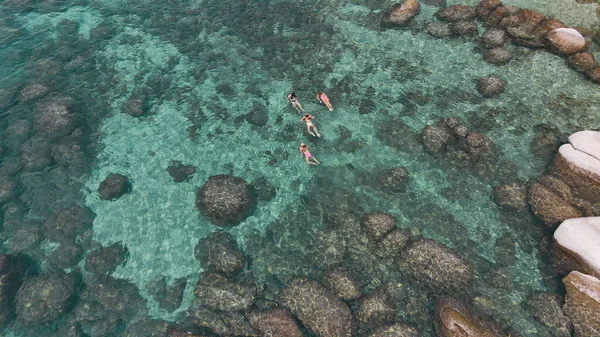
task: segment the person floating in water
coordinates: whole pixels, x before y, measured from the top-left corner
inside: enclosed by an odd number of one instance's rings
[[[305,114],[301,121],[305,121],[307,126],[308,133],[312,135],[313,136],[319,137],[321,136],[318,131],[316,127],[312,122],[312,120],[315,117],[308,114]],[[312,128],[312,132],[311,130]],[[313,132],[314,130],[314,134]]]
[[[317,100],[321,103],[325,104],[330,111],[333,111],[333,107],[328,97],[325,93],[319,91],[318,93],[317,91]]]
[[[308,146],[303,143],[302,142],[299,148],[299,149],[301,153],[304,157],[306,162],[310,165],[319,165],[320,163],[316,158],[312,156],[312,155],[309,151]]]
[[[300,112],[303,113],[304,111],[301,104],[300,103],[296,94],[292,91],[288,94],[288,100],[292,105],[295,108]]]

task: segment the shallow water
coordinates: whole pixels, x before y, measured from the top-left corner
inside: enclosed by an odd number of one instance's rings
[[[94,211],[93,239],[105,246],[119,241],[128,247],[128,260],[112,275],[133,282],[146,300],[150,317],[172,321],[190,305],[201,266],[193,256],[197,240],[216,229],[195,208],[196,191],[209,176],[228,172],[249,182],[264,175],[278,190],[275,199],[259,203],[254,213],[230,232],[254,259],[255,276],[272,271],[281,278],[294,274],[263,255],[275,244],[286,261],[304,258],[316,232],[325,225],[323,216],[337,200],[313,202],[309,199],[325,190],[349,192],[365,211],[387,211],[396,217],[400,227],[455,248],[477,266],[475,294],[493,299],[492,313],[525,336],[544,336],[548,334],[521,305],[528,293],[539,290],[557,291],[552,274],[537,246],[545,231],[537,222],[508,217],[491,201],[491,189],[500,181],[482,178],[417,149],[407,152],[388,146],[377,137],[378,126],[400,120],[418,135],[425,126],[455,116],[472,130],[486,134],[499,149],[499,161],[516,167],[514,179],[527,181],[543,173],[549,159],[533,155],[530,147],[536,125],[549,124],[565,135],[578,130],[597,128],[600,112],[599,87],[568,68],[563,59],[547,52],[513,48],[519,57],[501,67],[486,63],[476,49],[477,43],[471,39],[436,39],[421,31],[423,24],[434,20],[435,7],[424,5],[411,30],[380,30],[379,15],[393,3],[386,1],[135,1],[53,1],[23,9],[27,1],[4,1],[0,26],[17,34],[0,47],[0,90],[11,96],[27,83],[46,83],[52,92],[73,97],[79,107],[90,160],[87,167],[60,173],[57,164],[38,172],[16,173],[24,186],[20,198],[29,208],[26,218],[42,221],[63,205],[75,202]],[[578,4],[573,1],[507,1],[503,3],[534,9],[574,26],[598,27],[597,4]],[[169,280],[188,278],[183,304],[172,314],[162,310],[146,290],[149,283],[162,276]],[[363,183],[383,169],[404,165],[411,175],[407,192],[390,196]],[[95,190],[108,173],[120,173],[132,180],[132,191],[112,203],[100,199]],[[323,138],[311,138],[284,97],[293,89],[315,121]],[[31,119],[35,101],[9,105],[1,94],[2,133],[17,119]],[[476,91],[476,78],[498,74],[508,81],[506,91],[496,99],[482,99]],[[165,170],[173,159],[198,168],[191,180],[177,184]],[[485,272],[502,265],[515,284],[510,290],[496,289],[485,280]],[[139,119],[120,112],[122,106],[133,94],[145,97],[147,112]],[[258,127],[238,119],[257,104],[263,105],[268,113],[268,124]],[[500,264],[494,247],[502,236],[514,245],[509,264]],[[323,165],[308,167],[296,152],[299,142],[306,142]],[[313,99],[317,89],[328,93],[336,110],[330,112]],[[274,227],[279,231],[283,222],[298,225],[282,227],[291,232],[276,244],[269,241]],[[44,256],[58,245],[44,240],[34,255],[44,266]],[[340,140],[340,125],[351,131],[353,144]],[[19,154],[4,151],[3,166]],[[475,5],[477,0],[447,1]],[[600,55],[596,46],[591,47],[597,59]],[[18,330],[11,335],[27,336]],[[2,249],[11,253],[10,244]]]

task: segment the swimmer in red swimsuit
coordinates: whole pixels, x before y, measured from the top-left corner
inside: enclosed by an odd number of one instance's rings
[[[300,120],[306,122],[308,133],[312,135],[313,136],[319,137],[321,136],[317,130],[316,126],[312,123],[312,119],[314,119],[314,116],[310,116],[309,114],[305,114],[305,116]],[[311,130],[312,128],[312,132]],[[314,134],[313,132],[314,130]]]
[[[316,158],[312,156],[312,155],[309,151],[308,146],[303,143],[302,142],[299,148],[299,149],[301,153],[304,157],[306,162],[310,165],[319,165],[320,163]]]
[[[317,91],[317,100],[321,103],[325,104],[331,112],[332,110],[333,112],[333,107],[328,97],[325,93],[319,91],[318,93]]]

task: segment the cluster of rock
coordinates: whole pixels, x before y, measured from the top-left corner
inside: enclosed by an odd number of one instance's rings
[[[497,187],[494,192],[494,199],[498,205],[512,212],[524,212],[529,208],[548,228],[555,229],[550,249],[553,264],[559,274],[567,275],[563,280],[566,291],[564,302],[549,295],[539,294],[530,297],[527,304],[535,310],[537,319],[543,324],[551,328],[557,336],[568,336],[573,328],[576,336],[591,336],[600,334],[600,252],[598,245],[600,238],[600,131],[581,131],[569,136],[569,143],[562,145],[547,173],[537,179],[527,186],[516,183]]]
[[[498,151],[491,140],[483,134],[471,131],[456,118],[447,118],[434,125],[429,125],[425,127],[422,133],[422,141],[425,148],[428,152],[434,155],[442,155],[451,165],[459,167],[464,167],[483,177],[492,172],[498,163]]]
[[[213,233],[199,241],[196,247],[196,256],[205,268],[196,287],[194,304],[184,315],[177,327],[172,327],[168,336],[174,337],[192,333],[202,336],[210,335],[277,336],[302,336],[305,329],[317,336],[327,337],[363,335],[373,337],[395,336],[414,337],[419,336],[418,328],[429,329],[433,319],[427,314],[426,303],[419,303],[422,310],[415,314],[416,320],[408,322],[400,320],[395,316],[403,305],[413,306],[413,291],[389,277],[382,277],[386,282],[382,284],[373,283],[379,271],[370,271],[355,263],[356,259],[369,259],[366,255],[389,261],[392,269],[403,272],[407,279],[423,286],[423,291],[433,296],[445,296],[438,303],[435,320],[440,336],[454,336],[446,331],[458,324],[460,328],[475,332],[492,331],[497,334],[490,336],[506,336],[492,319],[479,317],[462,302],[455,299],[469,294],[473,275],[472,266],[453,250],[435,241],[415,237],[396,227],[396,220],[392,215],[382,212],[370,212],[356,218],[351,213],[331,215],[331,224],[319,233],[313,252],[321,251],[321,257],[329,262],[320,264],[322,272],[320,277],[296,276],[274,289],[254,277],[251,270],[246,269],[248,260],[229,234],[221,232]],[[372,280],[358,279],[355,275],[359,272],[364,275]]]

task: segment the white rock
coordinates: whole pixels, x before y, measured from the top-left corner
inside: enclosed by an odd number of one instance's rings
[[[571,167],[575,168],[582,173],[583,173],[588,177],[600,183],[600,160],[584,152],[580,151],[576,149],[570,144],[563,144],[559,149],[559,154],[568,162]]]
[[[600,132],[587,130],[586,131],[582,131],[572,134],[568,139],[572,146],[577,150],[585,153],[599,160],[600,160]]]
[[[588,270],[595,276],[600,277],[600,217],[585,217],[581,218],[568,219],[562,222],[554,233],[554,239],[561,249],[565,250]]]
[[[552,30],[547,34],[547,38],[552,44],[556,48],[560,51],[567,54],[575,53],[584,50],[586,46],[586,41],[584,37],[576,30],[572,28],[557,28]]]

